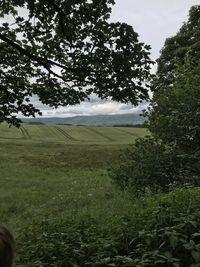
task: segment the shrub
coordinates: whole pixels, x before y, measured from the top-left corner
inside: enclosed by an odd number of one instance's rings
[[[160,142],[150,137],[143,139],[138,139],[135,144],[135,145],[127,149],[125,153],[120,157],[121,161],[118,167],[111,172],[111,176],[115,183],[122,189],[128,189],[133,191],[138,194],[142,193],[148,188],[154,191],[163,190],[165,191],[168,190],[170,184],[175,181],[177,173],[175,166],[176,166],[176,155],[172,151],[168,149]]]
[[[199,160],[200,156],[199,153],[186,154],[175,148],[167,146],[160,141],[150,137],[147,137],[142,139],[138,139],[135,144],[127,149],[121,156],[119,165],[110,172],[110,175],[114,182],[122,189],[127,189],[137,195],[143,194],[146,190],[150,190],[151,192],[168,191],[172,185],[178,185],[189,184],[197,186],[200,184],[199,174],[200,168]]]

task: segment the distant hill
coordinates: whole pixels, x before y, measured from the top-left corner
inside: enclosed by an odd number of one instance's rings
[[[131,114],[127,114],[109,115],[105,115],[85,116],[80,116],[70,117],[60,118],[56,117],[46,118],[34,118],[22,119],[23,122],[29,123],[34,124],[32,123],[39,124],[61,124],[82,125],[106,126],[121,125],[132,125],[141,124],[144,122],[144,118],[139,115],[140,114],[133,113]]]

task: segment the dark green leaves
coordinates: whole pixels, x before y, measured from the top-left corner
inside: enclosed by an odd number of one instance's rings
[[[157,91],[161,89],[162,91],[162,87],[168,86],[174,82],[176,75],[175,71],[178,65],[181,65],[185,63],[186,58],[188,54],[192,54],[191,58],[195,61],[199,61],[200,48],[198,44],[200,39],[200,19],[199,21],[200,13],[200,6],[196,5],[191,8],[189,13],[189,17],[187,22],[183,24],[178,33],[174,36],[166,39],[165,44],[161,51],[161,55],[157,61],[158,65],[157,76],[155,84],[154,82],[153,90]]]
[[[60,105],[71,105],[79,103],[94,93],[103,99],[110,98],[117,101],[136,104],[140,101],[149,97],[147,87],[151,76],[149,72],[152,62],[149,57],[149,47],[138,41],[138,35],[134,31],[132,27],[124,23],[108,23],[111,11],[111,6],[115,1],[103,0],[84,1],[80,0],[61,1],[21,0],[0,4],[0,11],[3,17],[8,13],[14,22],[1,25],[0,42],[1,48],[0,53],[1,58],[0,67],[3,78],[1,92],[9,90],[16,85],[16,79],[20,79],[23,85],[19,90],[23,92],[23,96],[13,92],[13,97],[20,101],[33,95],[38,95],[40,100],[45,104],[56,107]],[[8,117],[13,115],[13,110],[8,108],[6,113],[2,112],[1,119],[6,121]],[[20,58],[15,64],[5,59],[5,54],[7,57]],[[20,105],[16,105],[16,114],[20,112],[26,116]],[[0,102],[2,108],[10,102],[9,98]],[[18,75],[18,71],[23,72],[23,76]],[[13,78],[10,80],[11,72]],[[37,111],[33,109],[33,114]]]
[[[131,190],[133,194],[143,193],[148,190],[156,192],[160,190],[165,191],[170,189],[172,184],[183,184],[188,183],[197,186],[200,184],[200,89],[200,47],[199,43],[200,37],[200,6],[196,6],[191,9],[188,22],[183,25],[177,35],[166,40],[165,45],[158,60],[158,68],[153,85],[154,93],[149,110],[145,113],[148,118],[147,126],[151,133],[152,138],[148,138],[137,141],[133,147],[125,154],[119,166],[113,172],[112,176],[115,182],[122,188]]]

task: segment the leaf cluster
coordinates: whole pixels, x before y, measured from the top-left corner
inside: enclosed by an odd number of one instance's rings
[[[102,99],[112,98],[112,100],[136,104],[140,101],[148,98],[148,84],[151,77],[150,68],[152,62],[149,56],[150,46],[138,41],[138,35],[131,26],[125,23],[110,23],[111,6],[115,4],[113,0],[94,0],[90,1],[76,0],[28,0],[12,1],[0,1],[0,15],[3,22],[0,26],[0,74],[1,84],[0,93],[1,121],[6,120],[11,123],[16,121],[16,114],[20,113],[26,116],[33,116],[39,111],[29,103],[31,96],[37,95],[42,103],[54,107],[78,104],[89,98],[91,94],[95,94]],[[7,16],[12,17],[12,22],[6,21]]]

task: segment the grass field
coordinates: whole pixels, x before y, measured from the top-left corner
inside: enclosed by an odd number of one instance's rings
[[[23,124],[20,129],[9,128],[4,124],[0,124],[0,224],[5,224],[14,234],[17,246],[16,267],[51,267],[118,266],[154,266],[147,263],[143,265],[143,256],[146,251],[150,261],[154,261],[155,253],[159,248],[161,257],[165,257],[166,265],[155,265],[159,266],[193,266],[192,263],[200,263],[196,256],[200,248],[197,243],[194,252],[188,254],[186,243],[191,238],[199,236],[199,211],[200,200],[199,188],[180,189],[168,194],[153,195],[147,195],[138,199],[116,188],[109,176],[109,169],[119,163],[119,154],[138,137],[148,134],[145,129],[100,127],[31,125]],[[171,260],[165,256],[175,252],[182,262],[188,261],[187,265],[171,265]],[[174,240],[165,241],[171,230],[173,237],[181,237],[174,245]],[[180,245],[181,250],[174,250],[174,246],[179,243],[184,245]],[[140,259],[131,254],[133,249]],[[136,247],[133,247],[133,240],[137,240]],[[144,234],[142,242],[140,234]],[[166,231],[161,236],[160,231]],[[186,261],[182,255],[187,255]],[[157,238],[158,234],[160,239],[159,244]],[[188,237],[181,233],[188,233]],[[136,263],[141,261],[141,265]]]
[[[121,149],[125,148],[127,144],[132,143],[139,136],[144,136],[146,133],[146,129],[101,127],[32,125],[24,124],[18,129],[13,127],[9,128],[6,124],[0,124],[0,166],[1,170],[0,179],[0,214],[1,222],[9,226],[17,235],[22,226],[27,224],[31,220],[42,220],[48,217],[54,218],[71,217],[80,217],[85,214],[105,221],[115,217],[123,208],[128,203],[124,195],[113,186],[108,177],[107,169],[116,164]]]
[[[4,141],[9,140],[23,140],[40,141],[44,142],[47,141],[60,142],[64,142],[68,144],[83,144],[87,143],[106,144],[126,144],[133,143],[137,137],[142,137],[146,134],[146,130],[141,128],[115,127],[103,127],[75,126],[53,125],[32,125],[24,124],[18,129],[14,127],[9,128],[6,124],[0,124],[0,140]]]

